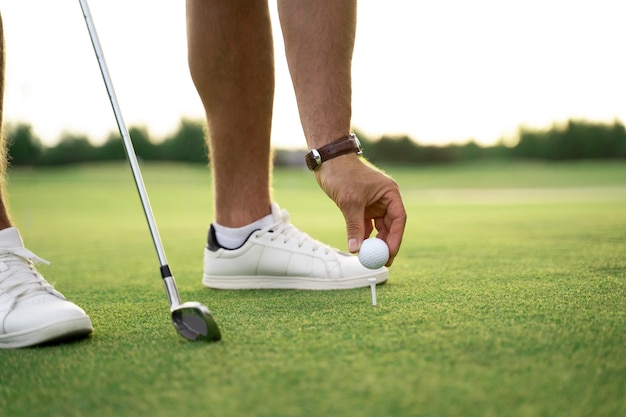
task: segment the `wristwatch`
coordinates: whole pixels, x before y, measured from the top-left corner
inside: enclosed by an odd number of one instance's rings
[[[362,150],[360,142],[354,134],[352,134],[334,141],[323,146],[317,149],[313,149],[305,155],[305,160],[308,168],[313,171],[320,167],[322,163],[338,156],[353,153],[360,155],[362,154]]]

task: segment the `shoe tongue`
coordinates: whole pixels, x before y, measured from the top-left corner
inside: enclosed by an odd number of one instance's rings
[[[20,247],[24,247],[22,239],[17,228],[11,227],[1,230],[0,231],[0,247],[6,247],[11,248]]]
[[[279,222],[283,220],[283,214],[280,208],[277,203],[272,203],[271,206],[271,214],[273,219],[275,223]]]

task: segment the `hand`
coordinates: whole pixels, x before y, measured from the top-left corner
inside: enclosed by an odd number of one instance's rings
[[[346,222],[349,252],[355,253],[359,251],[362,241],[370,236],[375,227],[377,231],[377,237],[385,241],[389,247],[390,257],[386,266],[390,266],[398,252],[401,244],[407,217],[397,183],[378,169],[361,158],[354,154],[340,156],[324,162],[315,172],[316,179],[323,190],[337,205],[342,212]]]

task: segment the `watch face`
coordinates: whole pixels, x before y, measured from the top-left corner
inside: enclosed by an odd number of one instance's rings
[[[322,162],[320,153],[319,153],[317,149],[312,149],[309,153],[305,155],[305,159],[307,166],[309,170],[313,171],[320,166]]]

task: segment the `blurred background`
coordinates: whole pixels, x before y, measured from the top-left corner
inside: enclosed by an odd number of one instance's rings
[[[622,98],[626,96],[624,45],[626,3],[618,0],[474,1],[451,0],[434,2],[392,0],[384,2],[364,1],[359,2],[357,38],[354,57],[354,126],[373,161],[407,162],[441,162],[490,157],[562,159],[626,157],[624,126],[626,111]],[[5,134],[11,139],[13,165],[39,165],[124,158],[115,122],[88,35],[78,1],[0,0],[6,40]],[[145,0],[90,0],[90,6],[127,125],[131,126],[139,157],[146,159],[206,162],[206,152],[202,138],[202,108],[187,71],[184,2],[152,2]],[[274,21],[277,78],[273,138],[277,164],[301,164],[305,144],[285,59],[275,2],[269,1]]]

